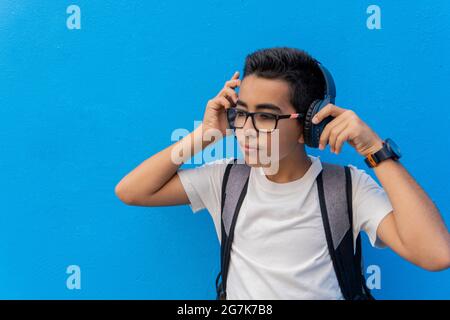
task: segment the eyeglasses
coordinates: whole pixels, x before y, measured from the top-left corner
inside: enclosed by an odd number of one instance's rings
[[[284,119],[296,119],[301,117],[304,115],[297,113],[284,115],[280,115],[271,113],[263,112],[248,112],[244,110],[238,109],[236,107],[232,107],[227,109],[227,117],[229,124],[232,129],[239,129],[243,128],[249,116],[251,117],[254,128],[259,132],[269,133],[274,131],[277,127],[279,120]]]

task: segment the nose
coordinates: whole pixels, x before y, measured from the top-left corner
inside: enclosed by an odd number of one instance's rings
[[[252,117],[249,115],[247,118],[243,128],[242,128],[245,135],[252,134],[252,135],[256,135],[256,131],[257,131],[253,124]]]

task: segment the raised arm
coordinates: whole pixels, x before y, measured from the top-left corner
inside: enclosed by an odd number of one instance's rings
[[[144,206],[169,206],[174,205],[189,204],[189,200],[185,192],[177,173],[180,166],[196,153],[206,148],[209,144],[217,142],[216,137],[222,137],[227,134],[226,113],[226,109],[234,105],[237,99],[237,94],[234,88],[240,85],[239,72],[236,72],[231,79],[225,83],[225,85],[216,97],[208,101],[203,119],[203,123],[187,136],[147,159],[125,176],[115,187],[115,193],[121,201],[129,205]],[[215,137],[211,140],[209,137]]]

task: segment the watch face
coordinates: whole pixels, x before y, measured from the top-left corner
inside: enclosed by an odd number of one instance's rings
[[[391,152],[397,157],[395,158],[400,158],[401,156],[401,152],[399,148],[392,139],[389,138],[385,140],[386,143]]]

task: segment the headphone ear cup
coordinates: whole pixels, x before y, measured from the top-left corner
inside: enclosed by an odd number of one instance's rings
[[[310,147],[314,147],[312,141],[312,132],[314,124],[312,123],[312,119],[316,113],[314,109],[317,109],[317,105],[321,103],[322,100],[316,100],[312,102],[306,113],[305,117],[303,133],[304,137],[305,144]]]
[[[314,148],[318,148],[321,135],[325,127],[328,123],[334,119],[331,115],[321,121],[320,123],[316,125],[312,123],[312,118],[323,108],[331,102],[328,98],[324,100],[317,100],[313,102],[308,110],[307,114],[305,117],[305,142],[309,147]]]

